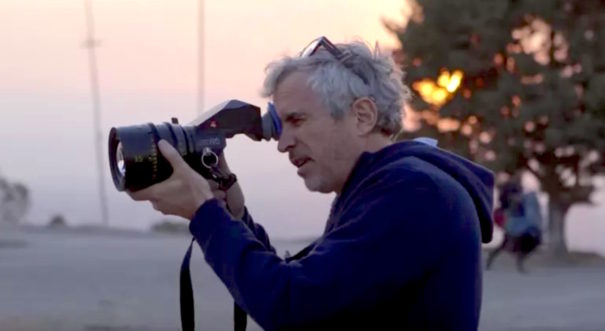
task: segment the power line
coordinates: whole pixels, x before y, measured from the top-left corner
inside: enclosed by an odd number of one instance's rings
[[[204,73],[204,34],[204,0],[198,0],[198,33],[197,37],[198,41],[198,50],[197,54],[198,58],[198,69],[197,92],[197,111],[199,115],[204,112]]]
[[[89,67],[93,109],[93,129],[96,152],[96,156],[98,175],[98,185],[101,210],[102,224],[108,227],[108,206],[105,188],[105,168],[103,165],[103,148],[101,126],[101,108],[98,76],[97,61],[95,49],[98,45],[98,41],[94,39],[94,19],[92,7],[92,0],[85,0],[85,8],[87,31],[87,38],[84,47],[88,49]]]

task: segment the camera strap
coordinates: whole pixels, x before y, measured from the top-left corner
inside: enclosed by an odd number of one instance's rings
[[[183,331],[195,331],[195,313],[193,292],[190,271],[190,263],[193,245],[195,238],[192,238],[191,242],[184,257],[181,267],[180,274],[180,301],[181,323]],[[247,313],[236,303],[234,303],[234,331],[245,331],[247,324]]]
[[[195,331],[195,321],[194,300],[191,280],[190,271],[190,262],[193,244],[196,240],[193,238],[189,246],[182,263],[180,273],[180,301],[181,323],[183,331]]]

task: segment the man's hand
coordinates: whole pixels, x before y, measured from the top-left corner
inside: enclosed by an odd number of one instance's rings
[[[212,180],[208,181],[208,182],[212,192],[215,199],[219,200],[221,204],[224,207],[226,207],[226,192],[220,188],[218,183]]]
[[[167,142],[162,140],[158,142],[159,150],[172,166],[173,172],[171,176],[162,182],[136,192],[128,192],[132,199],[139,201],[150,201],[155,209],[167,215],[175,215],[183,217],[187,219],[192,219],[195,213],[202,204],[214,197],[210,187],[208,181],[192,169],[182,158],[176,149],[175,149]]]

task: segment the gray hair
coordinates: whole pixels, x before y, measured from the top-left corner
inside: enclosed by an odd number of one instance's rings
[[[409,99],[410,93],[409,88],[403,84],[404,73],[394,62],[390,54],[385,54],[376,49],[372,50],[365,44],[361,42],[335,45],[342,51],[353,54],[346,60],[346,66],[327,51],[321,47],[314,55],[304,58],[296,57],[285,57],[269,64],[266,69],[266,76],[261,94],[265,97],[272,97],[278,85],[287,75],[295,71],[304,71],[310,74],[308,83],[313,91],[321,96],[325,106],[329,109],[333,118],[338,119],[342,118],[356,99],[363,97],[370,97],[376,104],[378,112],[377,128],[389,135],[393,136],[401,131],[404,103]]]

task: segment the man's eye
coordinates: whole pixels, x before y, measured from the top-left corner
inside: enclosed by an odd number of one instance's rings
[[[301,125],[303,121],[303,119],[301,118],[294,118],[296,119],[291,119],[291,121],[290,121],[292,125],[296,127]]]

